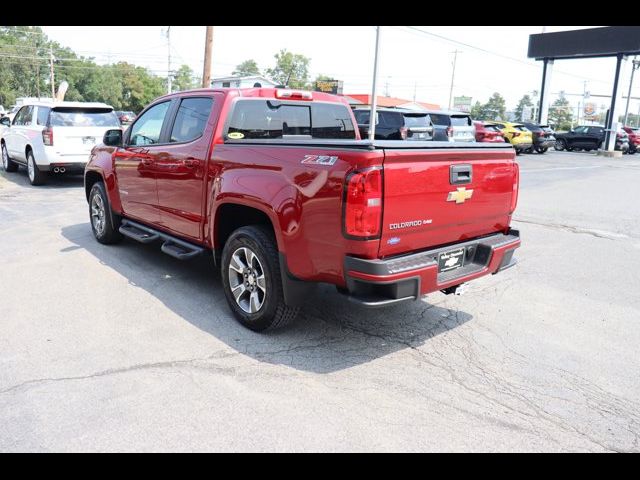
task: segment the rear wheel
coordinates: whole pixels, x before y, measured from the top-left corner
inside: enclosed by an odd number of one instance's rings
[[[278,252],[273,234],[265,227],[259,225],[240,227],[231,234],[223,249],[221,270],[223,286],[226,298],[236,319],[244,326],[255,331],[261,331],[278,328],[292,321],[298,313],[298,308],[289,307],[285,304]]]
[[[558,140],[555,142],[554,149],[557,151],[562,151],[566,149],[566,142],[563,140]]]
[[[46,180],[46,173],[40,171],[37,165],[32,151],[28,149],[27,154],[27,171],[29,180],[31,185],[36,186],[44,184]]]
[[[3,167],[6,172],[16,172],[18,169],[18,164],[10,159],[7,148],[5,143],[2,143],[1,149],[2,159],[2,163]]]

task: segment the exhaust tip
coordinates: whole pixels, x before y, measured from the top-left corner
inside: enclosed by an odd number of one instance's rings
[[[60,167],[59,170],[60,173],[65,173],[66,170],[65,167]]]
[[[58,167],[54,167],[53,172],[55,173],[59,173],[60,169]]]

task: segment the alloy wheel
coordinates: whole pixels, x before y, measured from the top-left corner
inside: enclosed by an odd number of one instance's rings
[[[234,251],[229,262],[228,272],[229,284],[232,294],[237,304],[244,312],[253,314],[258,312],[262,307],[266,298],[266,282],[263,267],[257,255],[250,249],[246,247],[240,247]]]
[[[94,228],[98,236],[101,236],[104,232],[105,226],[105,222],[106,214],[103,200],[100,195],[94,195],[91,202],[91,221]]]

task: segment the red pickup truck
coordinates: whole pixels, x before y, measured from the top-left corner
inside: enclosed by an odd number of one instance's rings
[[[292,319],[316,282],[332,283],[351,300],[370,307],[389,305],[439,290],[451,294],[464,282],[513,266],[513,252],[520,244],[519,233],[509,226],[517,202],[519,173],[513,148],[508,144],[383,141],[361,140],[352,111],[344,98],[321,93],[283,89],[253,88],[249,89],[198,89],[160,97],[147,107],[125,131],[110,130],[92,151],[84,175],[92,230],[97,240],[108,245],[126,236],[144,243],[160,240],[162,251],[181,260],[210,254],[220,271],[226,298],[238,321],[256,331],[277,327]]]

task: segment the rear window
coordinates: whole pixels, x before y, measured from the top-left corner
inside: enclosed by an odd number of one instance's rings
[[[430,116],[432,121],[435,125],[444,126],[449,126],[451,125],[449,116],[445,114],[435,114],[431,113]]]
[[[298,104],[267,100],[242,100],[237,102],[229,124],[228,132],[229,138],[264,139],[280,138],[291,135],[330,139],[355,139],[355,131],[348,108],[344,105],[321,103]]]
[[[51,111],[49,122],[50,126],[96,127],[119,127],[120,123],[117,116],[113,110],[109,109],[94,109],[67,107],[57,107]]]
[[[528,128],[522,125],[515,125],[512,127],[516,130],[521,131],[529,131]]]
[[[491,131],[500,132],[500,128],[496,125],[485,125],[484,128],[489,131]]]
[[[427,127],[431,126],[431,121],[429,115],[409,115],[405,114],[405,126],[409,128],[414,127]]]
[[[451,126],[471,126],[472,124],[471,118],[469,116],[457,115],[453,115],[449,118],[451,118]]]
[[[38,106],[37,117],[37,125],[44,126],[48,125],[47,124],[48,117],[51,109],[47,107],[44,107],[40,106],[39,108]]]

